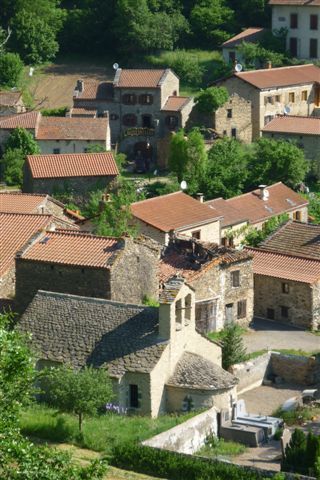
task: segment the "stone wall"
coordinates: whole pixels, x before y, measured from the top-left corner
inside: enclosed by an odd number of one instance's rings
[[[106,139],[104,140],[96,139],[98,140],[36,140],[39,146],[42,154],[53,154],[55,149],[59,149],[61,154],[70,153],[82,153],[86,152],[86,149],[92,145],[101,145],[106,151],[111,149],[110,137],[110,133],[106,130]]]
[[[231,408],[232,403],[237,400],[237,391],[236,387],[228,389],[214,391],[202,390],[196,390],[185,388],[181,388],[170,386],[166,386],[167,394],[167,412],[177,412],[182,411],[185,404],[185,398],[188,397],[192,402],[192,407],[196,410],[212,408],[213,407],[219,411],[226,408]]]
[[[8,271],[3,274],[2,275],[0,279],[0,297],[1,299],[6,298],[11,298],[14,296],[15,290],[15,269],[14,264]]]
[[[234,365],[231,370],[231,373],[236,376],[239,380],[237,391],[238,395],[239,395],[247,391],[262,385],[264,381],[270,372],[270,361],[271,353],[269,352],[249,361]]]
[[[302,385],[311,385],[320,381],[320,359],[315,357],[305,357],[301,356],[280,354],[276,352],[272,352],[270,363],[270,370],[273,375],[282,378],[284,382]]]
[[[252,139],[252,106],[251,101],[241,97],[236,93],[231,95],[226,103],[216,111],[213,117],[213,127],[219,135],[224,136],[232,137],[232,129],[235,129],[236,133],[235,138],[245,143],[251,143]],[[231,111],[231,117],[228,116],[228,111]]]
[[[212,220],[211,222],[203,225],[196,225],[192,228],[186,229],[178,229],[177,232],[188,236],[192,236],[193,231],[200,231],[200,240],[206,242],[211,242],[220,245],[220,241],[221,235],[220,230],[221,224],[220,220]]]
[[[164,449],[187,454],[192,454],[199,450],[205,443],[206,438],[212,435],[217,435],[218,428],[217,419],[217,413],[214,407],[211,409],[194,417],[179,425],[170,429],[143,442],[143,445],[156,448]]]

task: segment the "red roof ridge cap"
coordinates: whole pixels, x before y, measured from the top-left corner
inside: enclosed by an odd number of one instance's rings
[[[235,72],[234,75],[238,76],[242,76],[245,74],[250,74],[264,72],[268,72],[277,70],[281,70],[295,68],[302,68],[310,66],[315,66],[313,67],[320,68],[318,67],[312,63],[308,63],[310,64],[298,65],[294,65],[279,67],[274,67],[271,69],[266,68],[251,70],[239,72]]]
[[[238,196],[231,197],[227,199],[224,200],[226,201],[232,200],[234,199],[245,196],[246,195],[252,194],[258,190],[259,190],[259,187],[255,188],[255,189],[245,193],[237,195]],[[269,189],[277,185],[281,184],[285,186],[286,186],[283,182],[279,181],[269,186],[268,184],[266,187],[268,189]],[[286,187],[289,188],[290,190],[290,187]],[[296,193],[298,192],[293,192]],[[219,198],[221,198],[220,196]]]
[[[88,232],[84,232],[79,230],[73,229],[67,229],[59,228],[54,231],[49,230],[45,231],[49,234],[65,236],[74,236],[81,237],[98,239],[111,240],[115,240],[119,241],[124,239],[122,238],[124,237],[101,236],[92,234],[93,233]]]
[[[245,250],[251,250],[271,255],[271,254],[280,256],[293,258],[306,260],[317,263],[320,263],[320,259],[315,258],[304,255],[295,254],[287,252],[280,252],[276,250],[263,248],[247,246],[244,246]]]

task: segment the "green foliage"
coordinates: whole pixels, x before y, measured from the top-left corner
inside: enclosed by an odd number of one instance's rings
[[[20,149],[24,155],[31,155],[40,153],[39,147],[37,143],[34,139],[31,133],[26,130],[22,128],[15,128],[12,132],[7,140],[5,144],[5,150],[9,149],[11,150]]]
[[[275,413],[274,411],[274,416],[282,418],[288,426],[297,425],[301,425],[307,421],[310,421],[313,417],[319,413],[319,409],[315,409],[307,406],[301,406],[294,410],[286,411],[282,411],[280,407]]]
[[[0,85],[8,87],[13,87],[17,86],[23,70],[23,63],[20,57],[17,53],[4,53],[0,55]]]
[[[320,193],[315,193],[313,192],[308,195],[304,196],[309,200],[308,212],[309,214],[312,218],[312,223],[320,224]]]
[[[68,110],[68,107],[66,106],[63,107],[47,109],[42,109],[41,112],[42,116],[48,116],[61,117],[65,117]]]
[[[82,430],[83,415],[93,415],[97,413],[98,408],[104,405],[113,398],[111,381],[106,371],[102,368],[98,368],[86,367],[79,371],[67,366],[63,366],[58,368],[45,369],[41,373],[39,377],[43,400],[49,405],[62,411],[77,414],[79,421],[79,430]]]
[[[231,324],[225,328],[225,334],[222,340],[222,366],[226,371],[233,365],[245,361],[247,357],[246,350],[244,346],[242,337],[236,324]]]
[[[317,436],[310,432],[306,435],[301,429],[295,429],[288,445],[286,446],[284,458],[281,463],[281,471],[293,471],[302,474],[307,475],[315,473],[316,465],[319,461],[320,455],[320,436]]]
[[[115,156],[115,160],[119,170],[121,173],[121,171],[125,165],[127,161],[127,158],[126,154],[122,153],[117,153]]]
[[[143,304],[147,306],[155,307],[159,307],[159,301],[153,298],[148,296],[149,295],[145,295],[143,299]]]
[[[164,195],[178,191],[180,188],[179,184],[176,180],[172,180],[168,181],[156,181],[149,184],[145,185],[145,189],[146,195],[148,198],[157,196]]]
[[[210,87],[202,91],[196,96],[195,101],[200,111],[206,113],[211,113],[215,111],[220,107],[228,100],[229,96],[228,92],[225,87]]]
[[[233,19],[234,12],[226,6],[224,0],[203,0],[200,2],[196,2],[195,5],[191,11],[190,18],[190,23],[193,34],[197,39],[197,43],[203,46],[207,46],[208,42],[214,48],[220,46],[222,42],[228,38],[228,35],[225,30]]]
[[[104,147],[100,144],[89,144],[87,148],[87,153],[97,153],[104,152],[106,151]]]
[[[185,175],[187,162],[187,140],[185,136],[184,132],[181,128],[176,134],[172,136],[170,146],[170,150],[168,164],[170,171],[175,174],[179,183],[183,180]]]
[[[244,244],[249,246],[256,247],[262,242],[280,226],[284,223],[288,221],[289,217],[288,214],[281,214],[281,215],[273,217],[266,221],[263,226],[263,230],[258,230],[253,227],[249,227],[247,232],[243,241]]]
[[[214,435],[207,438],[204,446],[196,453],[199,455],[211,458],[215,458],[219,456],[227,457],[231,457],[239,455],[243,453],[247,450],[247,447],[243,444],[231,441],[226,441],[220,437],[220,439]]]
[[[239,52],[244,59],[247,68],[254,68],[258,66],[264,66],[269,60],[275,68],[283,65],[285,57],[284,54],[265,49],[260,43],[254,43],[242,42],[238,49]]]

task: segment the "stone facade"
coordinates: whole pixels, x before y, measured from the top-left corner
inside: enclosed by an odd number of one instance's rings
[[[213,120],[214,128],[219,135],[235,138],[245,143],[251,143],[252,139],[252,106],[251,101],[240,97],[237,93],[233,93],[226,103],[215,112]]]
[[[23,258],[23,253],[16,258],[16,309],[23,312],[38,290],[44,290],[90,297],[101,298],[123,302],[141,304],[144,297],[158,298],[158,285],[157,266],[159,251],[154,247],[149,246],[138,240],[137,241],[125,238],[125,245],[110,268],[94,268],[70,265],[31,261]]]

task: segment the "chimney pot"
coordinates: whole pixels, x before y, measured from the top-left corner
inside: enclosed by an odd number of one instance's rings
[[[267,186],[265,185],[259,185],[260,193],[259,195],[260,199],[264,200],[264,201],[268,199],[269,197],[269,193],[267,189]]]
[[[202,193],[197,193],[196,196],[197,194],[197,198],[200,203],[203,203],[204,201],[204,194]]]
[[[84,90],[84,80],[80,79],[78,80],[77,81],[77,85],[76,90],[80,91],[78,92],[83,92]]]

